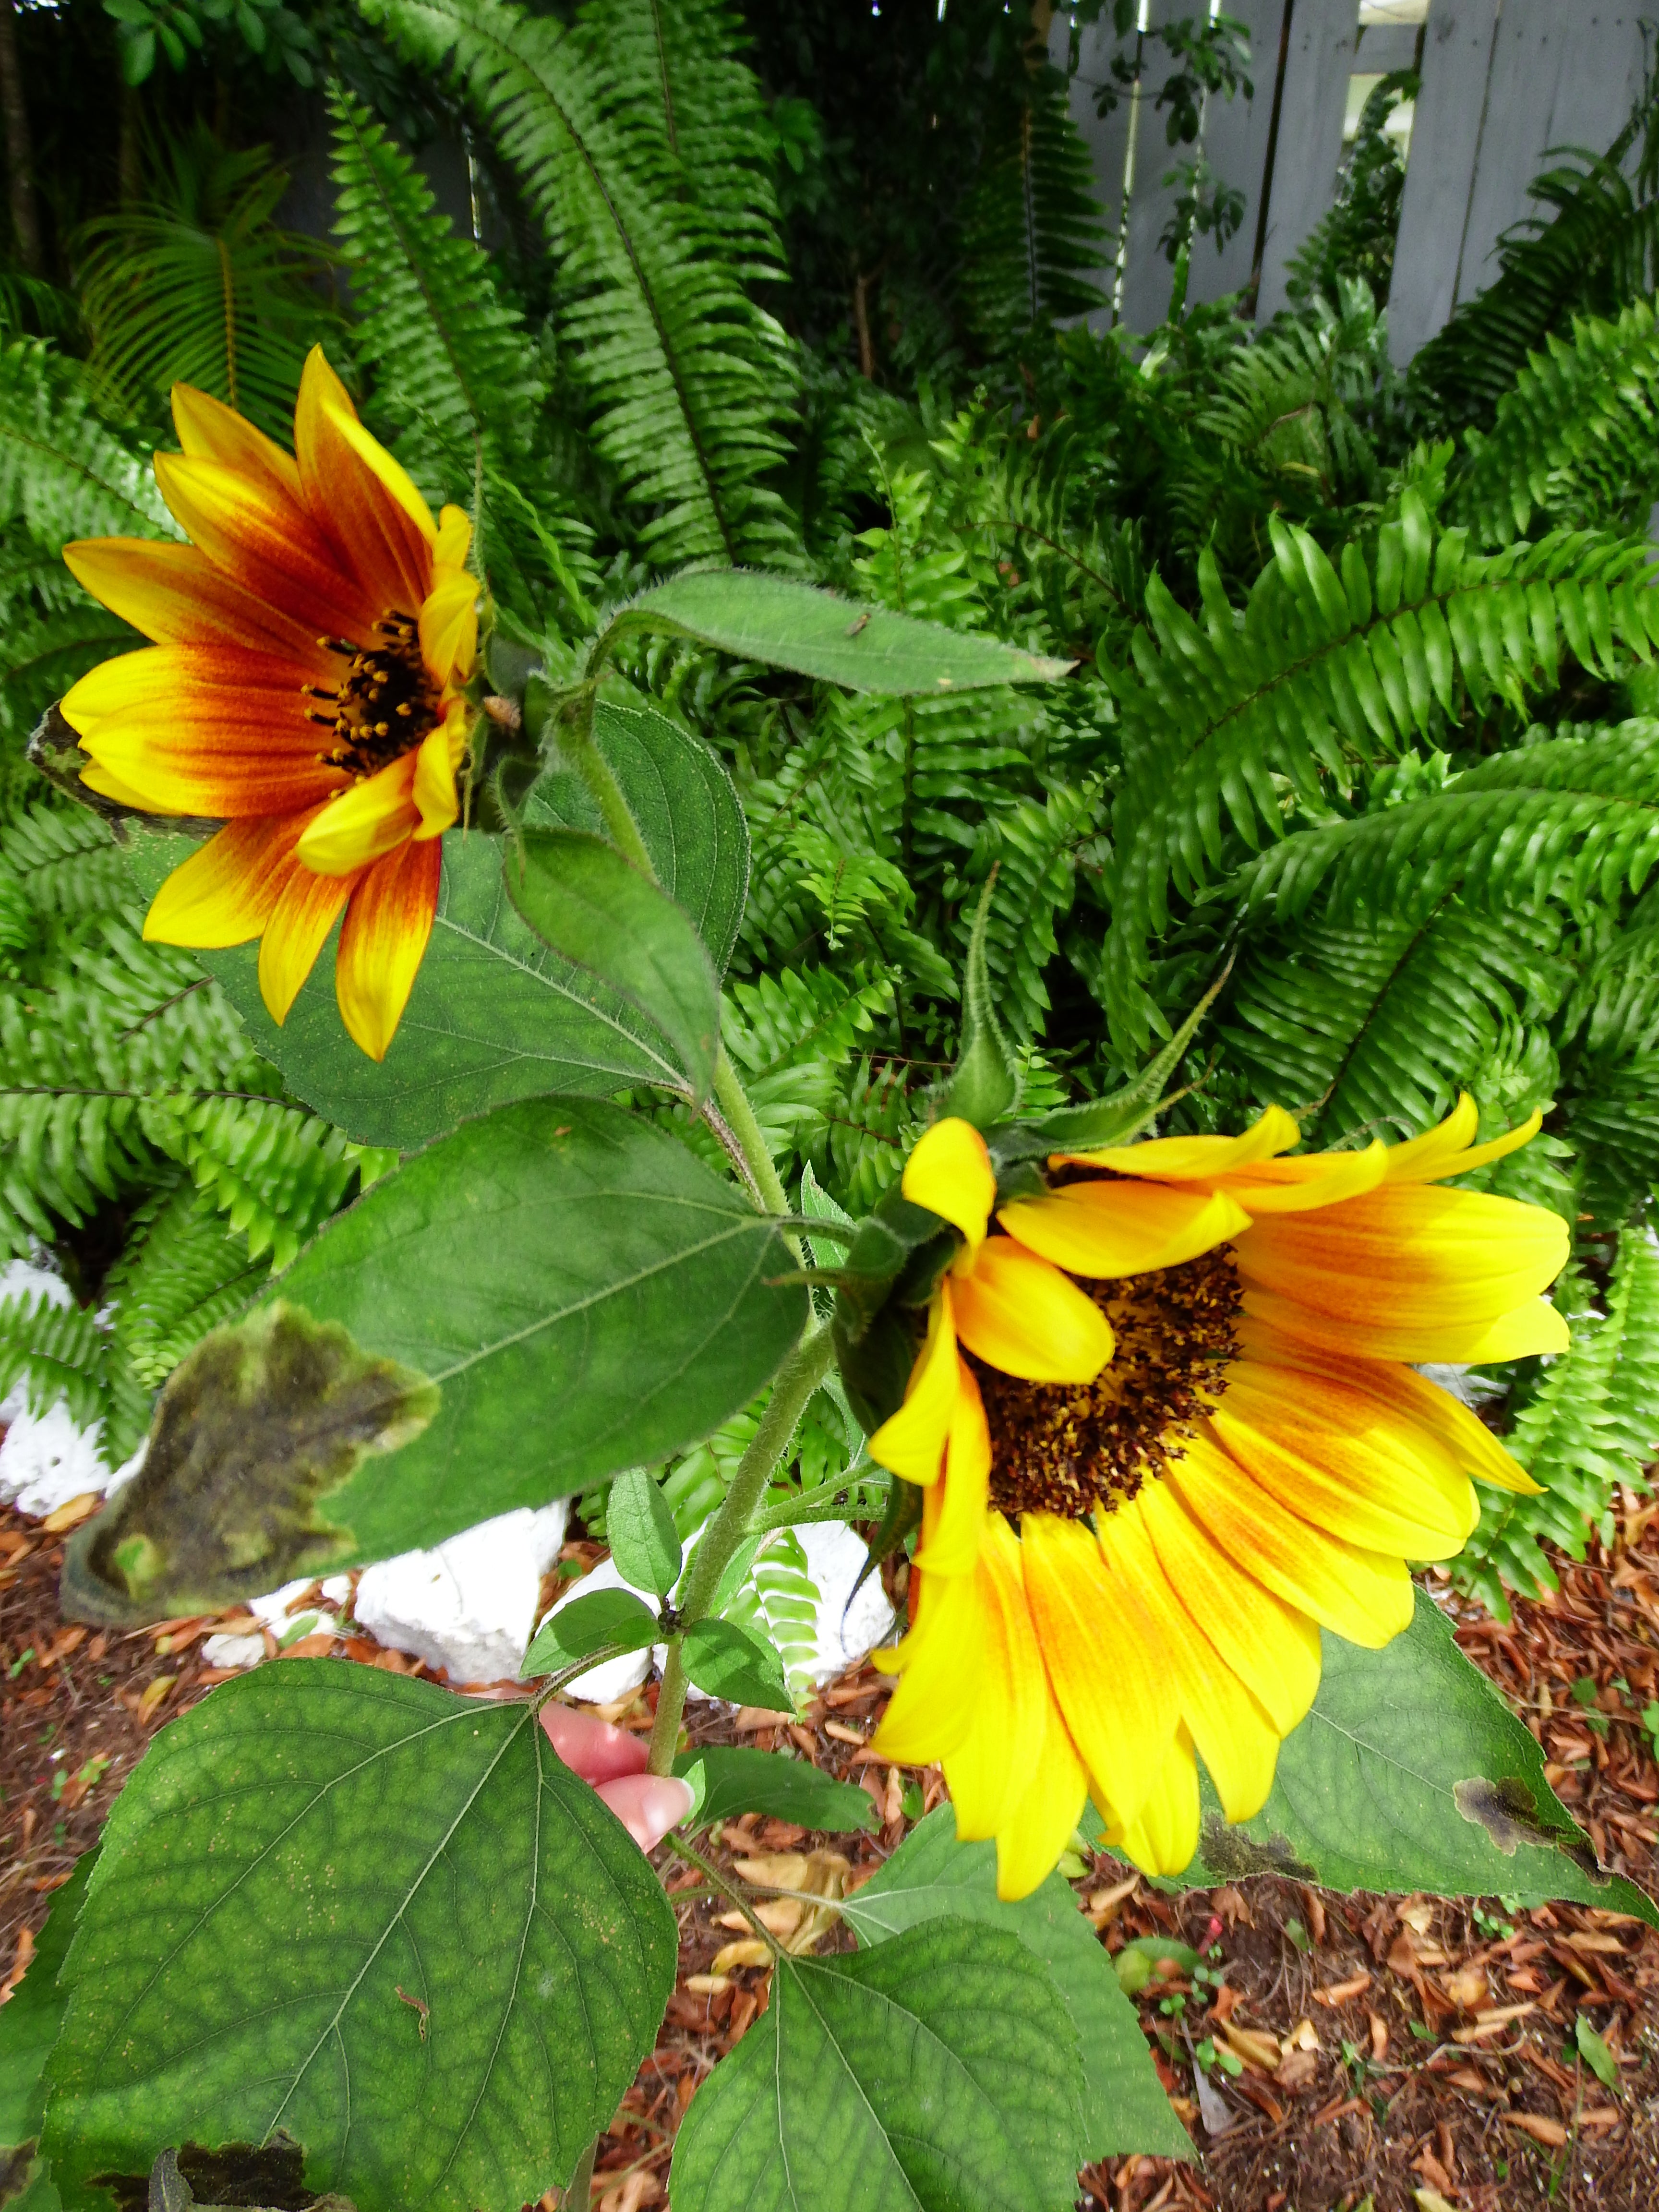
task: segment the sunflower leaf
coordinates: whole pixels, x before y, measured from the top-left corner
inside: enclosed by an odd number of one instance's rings
[[[1136,2152],[1178,2158],[1192,2155],[1191,2145],[1160,2087],[1133,2008],[1123,1994],[1111,1962],[1065,1882],[1054,1874],[1030,1897],[1011,1904],[997,1897],[994,1845],[957,1841],[954,1813],[942,1806],[919,1825],[884,1866],[842,1906],[843,1916],[865,1946],[881,1944],[921,1923],[945,1917],[1010,1931],[1044,1962],[1077,2032],[1084,2063],[1085,2157],[1090,2160]]]
[[[874,1806],[866,1790],[835,1780],[806,1760],[746,1747],[729,1747],[707,1746],[680,1754],[674,1762],[674,1773],[696,1784],[693,1768],[702,1769],[702,1791],[692,1817],[698,1825],[709,1825],[751,1811],[812,1830],[838,1832],[872,1829],[878,1824]]]
[[[303,1573],[430,1546],[486,1517],[569,1492],[630,1466],[659,1461],[701,1439],[754,1396],[797,1337],[806,1315],[805,1292],[778,1285],[788,1261],[775,1224],[754,1213],[740,1188],[712,1174],[672,1135],[606,1103],[558,1098],[520,1102],[471,1123],[407,1162],[322,1231],[280,1280],[283,1299],[325,1346],[340,1345],[347,1372],[413,1376],[422,1425],[397,1450],[374,1441],[404,1403],[381,1392],[348,1434],[328,1429],[326,1393],[270,1395],[270,1419],[249,1425],[244,1360],[197,1353],[162,1396],[150,1463],[79,1536],[71,1595],[152,1619],[246,1595]],[[221,1335],[250,1359],[276,1308]]]
[[[6,2185],[26,2184],[24,2200],[36,2212],[56,2202],[44,2162],[32,2163],[44,2116],[43,2069],[60,2031],[68,1997],[60,1974],[98,1852],[96,1846],[79,1859],[66,1885],[52,1897],[48,1917],[25,1976],[0,2012],[0,2174]]]
[[[556,1672],[601,1650],[639,1650],[653,1642],[660,1632],[657,1616],[639,1599],[625,1590],[607,1589],[562,1607],[542,1625],[527,1650],[519,1671],[523,1680]]]
[[[706,951],[684,911],[614,847],[584,830],[526,830],[509,842],[503,866],[507,890],[519,913],[552,949],[615,991],[667,1038],[690,1079],[693,1103],[700,1103],[712,1088],[720,1027],[720,986]]]
[[[729,1620],[710,1616],[696,1620],[685,1632],[682,1650],[684,1667],[690,1681],[708,1693],[732,1702],[787,1714],[794,1709],[781,1657],[769,1642],[757,1632]]]
[[[933,695],[1015,684],[1052,681],[1067,673],[1073,663],[1030,653],[989,638],[846,599],[813,586],[774,574],[734,569],[686,573],[643,593],[617,616],[599,647],[637,631],[693,637],[738,658],[787,668],[858,691],[887,696]]]
[[[1659,1926],[1659,1911],[1632,1882],[1600,1869],[1591,1844],[1548,1786],[1540,1747],[1483,1676],[1457,1650],[1447,1619],[1420,1589],[1413,1625],[1380,1652],[1367,1652],[1326,1634],[1321,1687],[1310,1715],[1281,1747],[1273,1790],[1261,1813],[1236,1828],[1226,1826],[1206,1783],[1200,1852],[1182,1879],[1201,1886],[1257,1872],[1286,1875],[1336,1889],[1513,1896],[1527,1905],[1563,1899],[1632,1915]]]
[[[659,1484],[649,1470],[635,1467],[621,1472],[612,1483],[606,1503],[606,1532],[614,1560],[625,1580],[638,1589],[653,1590],[659,1597],[670,1595],[679,1577],[684,1554],[674,1522]]]
[[[674,1978],[675,1924],[653,1872],[614,1815],[556,1755],[526,1705],[487,1705],[368,1668],[301,1660],[232,1680],[161,1734],[115,1806],[104,1855],[77,1923],[64,2029],[49,2062],[46,2149],[68,2203],[89,2203],[93,2173],[147,2171],[158,2143],[264,2142],[279,2124],[303,2146],[309,2187],[342,2191],[365,2212],[470,2212],[477,2205],[528,2202],[564,2181],[649,2051]]]
[[[1081,2067],[1076,2031],[1048,1972],[1012,1934],[953,1920],[915,1928],[871,1950],[834,1959],[778,1958],[769,2008],[696,2094],[676,2142],[671,2184],[675,2212],[720,2212],[738,2202],[756,2212],[946,2212],[969,2203],[979,2212],[1071,2212],[1083,2150]]]

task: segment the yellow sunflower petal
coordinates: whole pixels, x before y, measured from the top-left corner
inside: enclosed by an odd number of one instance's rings
[[[1206,1635],[1261,1706],[1280,1737],[1288,1735],[1309,1711],[1321,1679],[1322,1648],[1318,1628],[1305,1614],[1273,1595],[1229,1556],[1164,1480],[1146,1483],[1135,1501],[1168,1578],[1188,1614],[1203,1624]]]
[[[924,1486],[936,1482],[941,1475],[958,1389],[960,1365],[953,1323],[951,1287],[948,1279],[940,1283],[929,1309],[926,1336],[909,1376],[902,1405],[870,1437],[868,1450],[877,1463],[909,1481]]]
[[[1181,1875],[1190,1863],[1198,1848],[1200,1827],[1200,1796],[1192,1739],[1183,1728],[1170,1747],[1136,1817],[1108,1835],[1114,1849],[1148,1875],[1170,1877]]]
[[[158,453],[153,462],[157,483],[170,509],[196,545],[233,582],[317,635],[362,634],[385,609],[344,567],[337,550],[306,509],[270,487],[216,460]]]
[[[1161,1476],[1222,1547],[1262,1584],[1323,1626],[1364,1648],[1380,1648],[1410,1624],[1413,1607],[1411,1579],[1402,1560],[1358,1547],[1290,1512],[1211,1439],[1200,1434],[1187,1442],[1178,1460],[1172,1460]]]
[[[1436,1436],[1457,1467],[1490,1486],[1520,1494],[1538,1495],[1541,1488],[1512,1456],[1474,1411],[1434,1382],[1409,1367],[1369,1362],[1350,1363],[1344,1381],[1389,1407],[1390,1411]],[[1246,1321],[1247,1329],[1261,1326]]]
[[[1279,1108],[1272,1105],[1246,1133],[1237,1138],[1203,1136],[1154,1139],[1133,1146],[1054,1156],[1050,1165],[1079,1164],[1158,1181],[1208,1181],[1290,1149],[1299,1140],[1299,1125]]]
[[[1038,1511],[1022,1516],[1022,1571],[1038,1640],[1062,1716],[1091,1779],[1121,1818],[1133,1816],[1156,1771],[1179,1717],[1173,1683],[1152,1620],[1130,1582],[1110,1572],[1093,1536],[1083,1524]]]
[[[209,459],[229,465],[283,493],[298,505],[302,498],[298,468],[292,456],[235,410],[206,393],[182,383],[175,383],[171,392],[171,410],[181,447],[185,455]]]
[[[451,733],[447,721],[434,726],[416,751],[410,796],[420,819],[412,834],[418,841],[440,836],[459,818],[459,805],[452,757]]]
[[[1225,1391],[1212,1408],[1208,1425],[1226,1453],[1289,1510],[1364,1548],[1413,1559],[1442,1559],[1457,1553],[1480,1516],[1473,1486],[1436,1436],[1416,1423],[1388,1415],[1376,1401],[1313,1374],[1240,1362],[1227,1369]]]
[[[1305,1212],[1338,1203],[1376,1188],[1387,1176],[1389,1149],[1379,1140],[1358,1152],[1315,1154],[1291,1159],[1263,1162],[1228,1178],[1227,1187],[1251,1216]]]
[[[263,931],[295,865],[293,857],[299,823],[257,818],[228,823],[170,874],[155,895],[146,917],[143,933],[147,940],[199,949],[221,948],[247,942]]]
[[[1568,1251],[1568,1224],[1553,1211],[1492,1195],[1412,1184],[1389,1185],[1315,1213],[1260,1218],[1235,1242],[1242,1284],[1305,1311],[1307,1323],[1267,1310],[1265,1317],[1326,1343],[1340,1330],[1355,1353],[1417,1363],[1465,1358],[1465,1352],[1438,1348],[1444,1342],[1463,1343],[1538,1296],[1565,1265]]]
[[[471,672],[477,650],[478,581],[462,569],[439,575],[420,608],[418,628],[422,659],[433,679],[441,688],[454,681],[464,682]]]
[[[188,813],[191,809],[184,805],[169,806],[157,803],[146,793],[137,790],[94,760],[79,769],[80,782],[88,789],[113,800],[121,805],[141,811],[165,814]]]
[[[258,972],[262,997],[273,1020],[282,1026],[362,875],[322,877],[299,865],[294,867],[261,939]]]
[[[998,1896],[1006,1901],[1016,1901],[1036,1890],[1053,1870],[1082,1816],[1089,1790],[1083,1764],[1051,1697],[1044,1697],[1042,1732],[1031,1780],[1018,1798],[1012,1797],[998,1829]]]
[[[934,1123],[918,1140],[904,1166],[901,1188],[905,1199],[932,1212],[962,1231],[971,1254],[982,1243],[995,1199],[995,1176],[983,1138],[969,1122],[951,1115]]]
[[[1163,1571],[1137,1499],[1101,1518],[1099,1540],[1114,1572],[1133,1582],[1154,1622],[1176,1680],[1182,1717],[1204,1759],[1229,1821],[1246,1820],[1261,1809],[1271,1790],[1280,1738],[1266,1713],[1187,1611]]]
[[[465,565],[471,548],[471,524],[465,511],[454,504],[446,504],[441,511],[434,550],[434,565],[459,568]]]
[[[1422,1136],[1393,1146],[1389,1151],[1389,1179],[1392,1182],[1424,1182],[1467,1173],[1503,1157],[1528,1143],[1541,1127],[1541,1111],[1536,1111],[1522,1124],[1484,1145],[1474,1145],[1480,1117],[1475,1105],[1468,1093],[1462,1093],[1450,1115]]]
[[[1396,1322],[1338,1319],[1315,1310],[1299,1300],[1260,1290],[1246,1280],[1242,1302],[1243,1313],[1327,1353],[1374,1363],[1473,1365],[1498,1363],[1523,1357],[1555,1354],[1569,1349],[1571,1332],[1564,1316],[1544,1298],[1532,1299],[1490,1322],[1471,1321],[1462,1324],[1405,1320]]]
[[[123,538],[78,541],[64,547],[64,559],[76,580],[99,601],[157,643],[231,644],[257,650],[286,653],[314,679],[331,665],[331,656],[318,644],[313,626],[296,622],[225,575],[194,545]]]
[[[354,890],[341,933],[336,963],[337,1000],[347,1031],[372,1060],[382,1060],[390,1047],[410,996],[429,936],[437,905],[441,850],[439,843],[410,842],[374,864]]]
[[[1231,1194],[1126,1179],[1075,1182],[1036,1198],[1012,1201],[998,1210],[998,1220],[1018,1243],[1072,1273],[1091,1277],[1118,1277],[1174,1266],[1214,1249],[1249,1225],[1250,1217]]]
[[[980,1248],[969,1268],[951,1277],[955,1323],[959,1337],[976,1356],[1007,1374],[1045,1382],[1081,1382],[1093,1380],[1111,1356],[1114,1340],[1109,1322],[1091,1298],[1059,1270],[1010,1237],[989,1237]]]
[[[985,1526],[991,1464],[991,1444],[982,1401],[976,1380],[965,1362],[959,1362],[957,1390],[947,1437],[945,1481],[929,1492],[929,1502],[940,1498],[937,1518],[915,1556],[915,1565],[931,1575],[959,1575],[974,1571],[980,1554]]]
[[[422,820],[412,794],[418,756],[410,753],[344,790],[316,816],[300,841],[299,857],[303,865],[318,874],[343,875],[352,872],[392,852],[409,839]]]
[[[409,476],[361,423],[349,397],[318,345],[307,358],[296,404],[294,434],[299,469],[308,511],[337,541],[369,598],[378,601],[377,613],[417,613],[428,593],[437,530],[425,501]]]
[[[1020,1578],[1018,1544],[1002,1514],[987,1514],[976,1571],[980,1583],[984,1654],[980,1687],[969,1733],[944,1761],[960,1838],[975,1840],[992,1837],[1026,1794],[1040,1764],[1051,1695]]]
[[[951,1754],[969,1735],[976,1711],[988,1644],[984,1624],[984,1597],[976,1576],[923,1578],[926,1599],[923,1618],[900,1648],[900,1680],[871,1742],[877,1755],[903,1764],[926,1764]]]

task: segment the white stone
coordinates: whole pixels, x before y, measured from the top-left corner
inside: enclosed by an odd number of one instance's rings
[[[541,1577],[561,1548],[568,1518],[568,1501],[562,1498],[538,1510],[520,1509],[463,1532],[432,1550],[408,1553],[368,1568],[358,1583],[354,1611],[358,1624],[384,1645],[416,1656],[458,1684],[514,1679],[534,1626]]]
[[[217,1668],[246,1668],[259,1663],[264,1656],[264,1641],[261,1635],[217,1634],[204,1639],[203,1655],[206,1665]]]
[[[855,1665],[890,1636],[896,1618],[878,1570],[872,1569],[854,1596],[854,1588],[866,1560],[866,1546],[852,1528],[839,1522],[805,1523],[795,1530],[805,1554],[808,1571],[818,1592],[817,1646],[811,1667],[811,1680],[819,1687]]]

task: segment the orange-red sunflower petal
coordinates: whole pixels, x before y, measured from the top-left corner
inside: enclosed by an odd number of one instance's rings
[[[402,1017],[430,935],[437,903],[442,851],[439,842],[410,842],[373,865],[352,894],[339,941],[336,972],[337,998],[348,1033],[373,1060],[384,1060]]]

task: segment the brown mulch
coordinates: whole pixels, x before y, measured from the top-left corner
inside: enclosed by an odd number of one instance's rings
[[[1160,1976],[1137,1999],[1152,2054],[1201,2154],[1190,2166],[1144,2157],[1112,2160],[1084,2174],[1079,2202],[1097,2212],[1504,2212],[1534,2203],[1647,2212],[1659,2201],[1659,1935],[1613,1914],[1567,1906],[1510,1911],[1501,1901],[1338,1896],[1273,1879],[1165,1898],[1103,1856],[1075,1886],[1109,1951],[1137,1936],[1170,1935],[1204,1954],[1207,1982]],[[189,1620],[119,1637],[63,1626],[55,1607],[62,1531],[0,1512],[0,1984],[26,1960],[51,1894],[96,1835],[115,1794],[155,1729],[223,1679],[201,1663],[200,1643],[234,1620]],[[1592,1835],[1603,1862],[1650,1889],[1659,1881],[1659,1772],[1641,1713],[1659,1697],[1659,1512],[1627,1510],[1613,1545],[1579,1565],[1557,1559],[1563,1589],[1548,1603],[1516,1602],[1509,1628],[1440,1591],[1464,1648],[1498,1685],[1545,1747],[1552,1784]],[[599,2147],[592,2212],[643,2212],[663,2204],[674,2132],[702,2078],[765,2009],[768,1972],[728,1949],[747,1934],[664,1855],[682,1936],[679,1978],[656,2047]],[[866,1668],[826,1688],[798,1723],[690,1709],[693,1737],[795,1749],[870,1793],[882,1823],[872,1835],[822,1836],[751,1816],[726,1826],[714,1846],[720,1863],[772,1856],[776,1883],[834,1897],[866,1880],[942,1791],[936,1771],[907,1774],[864,1751],[890,1685]],[[306,1638],[289,1648],[425,1673],[362,1637]],[[851,1939],[828,1911],[790,1927],[786,1907],[773,1931],[787,1944],[835,1950]],[[1581,2057],[1574,2030],[1582,2017],[1613,2053],[1619,2085],[1609,2092]],[[652,1721],[648,1690],[611,1717],[641,1730]],[[585,1567],[599,1547],[573,1541],[566,1559]]]

